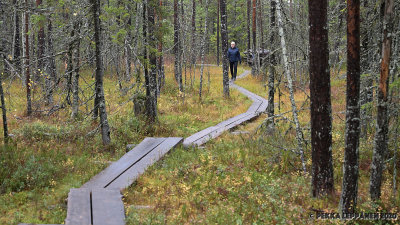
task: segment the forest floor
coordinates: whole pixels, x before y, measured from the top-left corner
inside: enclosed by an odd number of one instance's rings
[[[251,224],[276,224],[340,223],[340,221],[321,221],[310,219],[309,214],[319,210],[336,212],[340,195],[344,138],[345,79],[334,75],[332,79],[333,135],[333,151],[335,174],[335,196],[323,199],[315,199],[310,196],[310,176],[300,174],[301,164],[299,156],[289,151],[296,148],[295,133],[291,123],[290,103],[286,88],[282,88],[280,109],[275,105],[275,113],[289,112],[278,118],[275,133],[257,128],[266,119],[265,115],[235,130],[250,132],[237,135],[228,132],[198,148],[186,150],[180,147],[176,148],[161,161],[152,166],[129,188],[124,191],[124,200],[128,224],[184,224],[188,223],[209,224]],[[0,157],[0,177],[2,181],[0,188],[0,224],[15,224],[19,222],[38,223],[63,223],[66,215],[66,199],[70,188],[79,187],[107,166],[109,162],[119,159],[125,152],[125,144],[138,143],[146,136],[177,136],[186,137],[198,131],[246,111],[252,102],[237,91],[231,89],[231,99],[225,100],[222,96],[222,84],[221,67],[206,67],[204,77],[204,96],[201,105],[198,99],[198,85],[199,69],[197,69],[194,87],[186,90],[184,103],[173,78],[173,66],[167,66],[166,71],[166,85],[159,99],[159,122],[150,126],[142,119],[133,116],[133,105],[128,96],[122,96],[114,77],[105,76],[105,90],[113,143],[106,148],[102,147],[100,134],[91,132],[98,124],[83,115],[78,121],[70,120],[70,110],[62,110],[50,116],[37,114],[29,118],[24,115],[25,95],[20,83],[12,83],[7,100],[12,110],[9,114],[10,131],[14,136],[11,145],[3,148]],[[360,143],[360,174],[358,210],[365,212],[399,212],[400,197],[391,198],[391,177],[385,175],[382,203],[375,205],[370,202],[368,192],[369,166],[372,155],[373,136],[371,131]],[[265,98],[267,91],[259,78],[248,77],[235,83]],[[296,103],[308,107],[307,90],[295,92]],[[309,114],[306,109],[299,113],[303,128],[309,128]],[[307,168],[311,168],[310,146],[306,148]],[[91,79],[89,70],[81,75],[87,80]],[[210,86],[208,86],[208,73],[210,77]],[[240,66],[239,74],[244,71]],[[191,85],[188,77],[187,84]]]

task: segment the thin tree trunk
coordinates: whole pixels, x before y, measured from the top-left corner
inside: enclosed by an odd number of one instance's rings
[[[275,53],[273,53],[269,56],[270,64],[269,68],[268,87],[268,106],[267,110],[268,114],[268,117],[271,118],[270,127],[273,128],[274,126],[274,99],[275,89],[274,85],[275,77],[275,68],[276,62]],[[271,34],[270,39],[270,47],[271,49],[275,48],[276,34],[276,24],[275,20],[276,6],[276,2],[275,0],[271,0],[270,17],[270,30]]]
[[[124,47],[125,63],[125,79],[129,81],[130,81],[131,77],[131,59],[132,61],[131,51],[129,45],[131,44],[132,38],[132,31],[131,33],[132,27],[131,29],[132,23],[132,17],[130,14],[127,23],[127,29],[128,29],[126,38],[125,39]],[[126,7],[129,13],[130,10],[131,11],[130,3],[128,2]]]
[[[386,155],[388,147],[388,99],[390,68],[391,48],[393,24],[393,17],[394,0],[385,0],[385,5],[383,25],[383,31],[382,56],[380,71],[380,76],[378,92],[378,102],[376,130],[374,144],[373,157],[371,167],[370,190],[370,195],[372,200],[376,200],[380,198],[381,194],[381,187],[383,176],[384,159]]]
[[[217,6],[218,4],[217,9],[217,64],[219,67],[220,61],[220,0],[217,0]]]
[[[163,41],[162,36],[160,41],[159,39],[158,50],[158,51],[160,55],[158,58],[157,66],[158,68],[158,95],[160,95],[160,92],[162,88],[165,84],[164,62],[163,55]],[[162,26],[162,15],[161,11],[158,15],[158,20],[159,26]],[[160,11],[162,9],[163,5],[163,0],[159,0]]]
[[[282,20],[280,3],[278,1],[276,9],[278,22],[279,33],[281,41],[282,53],[283,60],[284,66],[284,72],[287,78],[290,95],[290,99],[292,107],[293,117],[295,123],[296,129],[296,139],[298,143],[298,149],[300,153],[302,164],[303,172],[306,173],[306,168],[304,156],[303,144],[304,140],[303,139],[303,135],[298,118],[297,109],[295,102],[294,95],[293,82],[291,77],[287,55],[286,44],[283,29],[283,25]]]
[[[101,131],[103,143],[104,145],[108,145],[111,141],[110,136],[110,130],[107,118],[106,105],[103,86],[103,75],[104,77],[103,64],[101,54],[102,48],[101,39],[101,34],[100,11],[100,4],[99,0],[91,0],[93,17],[94,19],[94,30],[95,52],[96,67],[95,78],[96,82],[95,89],[95,99],[95,103],[98,103],[94,107],[94,111],[100,114]]]
[[[56,83],[56,74],[55,61],[53,44],[52,31],[52,26],[51,19],[49,16],[47,19],[47,25],[48,29],[47,36],[47,57],[48,57],[46,61],[47,62],[46,71],[47,75],[45,78],[46,98],[46,105],[54,104],[53,103],[53,93],[55,88],[54,86]]]
[[[252,74],[253,76],[257,74],[257,49],[256,49],[257,47],[256,42],[257,44],[256,37],[257,39],[256,30],[256,0],[252,0],[252,37],[253,41],[252,56]]]
[[[179,10],[178,5],[178,0],[174,0],[174,53],[175,57],[174,68],[175,79],[177,82],[179,87],[179,91],[183,92],[182,81],[181,65],[180,60],[181,57],[180,52],[181,47],[180,44],[180,34],[179,36],[180,27],[178,13]]]
[[[207,30],[208,16],[208,12],[209,4],[208,0],[206,0],[205,5],[205,17],[204,28],[204,32],[201,44],[201,61],[200,78],[199,96],[199,97],[201,101],[202,95],[203,75],[204,67],[205,49],[205,44],[207,36]]]
[[[25,80],[27,92],[26,91],[27,101],[27,114],[29,117],[32,113],[32,109],[31,90],[32,84],[30,76],[30,57],[29,50],[29,15],[27,11],[29,7],[28,0],[25,0],[25,5],[26,9],[25,9],[23,14],[24,32],[23,30],[24,41],[23,54],[24,64]]]
[[[71,96],[72,88],[72,80],[74,67],[73,64],[73,52],[76,39],[75,35],[75,31],[74,27],[71,27],[70,38],[70,40],[68,44],[67,59],[67,68],[65,72],[65,73],[67,76],[67,85],[66,83],[67,89],[67,93],[66,100],[69,105],[71,105],[70,94]]]
[[[251,38],[250,23],[250,19],[251,3],[252,5],[251,0],[247,0],[247,50],[250,51],[251,47]]]
[[[196,0],[192,0],[192,11],[191,26],[192,44],[191,48],[192,54],[192,58],[191,63],[194,65],[196,62],[196,52],[195,48],[196,44]]]
[[[14,13],[14,24],[13,43],[13,52],[12,50],[13,57],[12,57],[15,62],[15,66],[16,66],[18,72],[21,72],[21,61],[20,63],[21,57],[20,59],[21,51],[21,42],[20,23],[20,19],[19,12],[17,9],[19,5],[17,0],[15,0],[13,1],[15,10]]]
[[[77,36],[74,46],[73,53],[73,65],[74,69],[73,70],[72,91],[73,98],[72,101],[72,113],[71,117],[73,118],[77,118],[79,110],[79,84],[80,56],[80,39],[79,35],[80,29],[80,22],[76,21],[74,24],[74,29],[77,34],[78,38]]]
[[[228,36],[227,25],[226,0],[220,0],[220,5],[221,25],[221,39],[222,45],[221,43],[223,58],[223,91],[224,97],[228,97],[230,96],[229,89],[228,64],[228,59],[227,55],[228,49]]]
[[[360,0],[348,0],[347,3],[347,78],[346,111],[345,151],[343,169],[344,174],[343,175],[342,192],[340,204],[341,213],[354,213],[356,208],[357,200],[359,168],[359,146],[360,124],[360,107],[359,103],[360,97]]]
[[[45,37],[44,26],[41,24],[40,24],[38,33],[37,50],[37,57],[38,63],[37,65],[38,69],[36,72],[36,80],[38,81],[44,71],[44,66],[45,62],[44,58],[45,50]],[[42,3],[42,0],[36,0],[36,7],[39,8]]]
[[[2,112],[3,125],[4,143],[7,144],[8,142],[9,137],[8,133],[7,114],[6,116],[7,112],[5,102],[3,87],[3,76],[5,76],[7,72],[6,67],[6,53],[5,55],[6,47],[6,41],[4,38],[2,41],[2,45],[0,51],[0,56],[3,62],[3,71],[0,75],[0,97]],[[0,12],[2,15],[2,25],[4,26],[5,24],[5,18],[6,18],[4,9],[1,9]],[[5,30],[5,28],[6,27],[2,27],[2,30]],[[0,7],[5,7],[1,5],[0,3]]]

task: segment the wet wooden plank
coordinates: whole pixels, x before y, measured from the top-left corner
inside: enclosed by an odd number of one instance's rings
[[[81,187],[85,188],[104,188],[119,176],[130,167],[151,151],[156,147],[166,140],[166,138],[145,138],[143,141],[130,151],[127,153],[116,162],[112,164],[104,170],[95,176]]]
[[[65,221],[65,225],[90,225],[91,223],[91,210],[90,189],[80,188],[78,189],[70,189],[70,191],[68,195],[68,200],[67,217]]]
[[[166,139],[163,143],[159,145],[150,152],[144,157],[115,180],[111,184],[107,186],[107,189],[123,189],[129,187],[140,175],[144,173],[147,168],[159,160],[167,153],[183,141],[183,138],[179,137],[171,137]]]
[[[124,207],[121,194],[119,190],[115,190],[100,188],[102,189],[92,189],[92,207],[93,221],[93,225],[125,225],[125,218]]]

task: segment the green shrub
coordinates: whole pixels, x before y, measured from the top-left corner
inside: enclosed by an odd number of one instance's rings
[[[36,153],[29,149],[19,149],[15,147],[3,147],[1,151],[0,158],[0,179],[2,182],[0,185],[0,193],[3,193],[12,191],[16,192],[29,189],[51,186],[51,182],[57,174],[60,174],[62,170],[62,166],[58,165],[64,160],[59,160],[61,156],[55,155],[58,153],[51,153],[51,155],[47,152],[38,152]]]
[[[71,126],[58,126],[42,123],[44,122],[36,121],[38,122],[28,123],[24,124],[22,127],[14,131],[17,135],[25,139],[29,139],[34,141],[38,140],[42,140],[61,139],[65,140],[69,138],[71,138],[72,133],[71,131],[73,130]]]

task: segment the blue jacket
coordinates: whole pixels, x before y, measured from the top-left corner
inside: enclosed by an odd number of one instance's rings
[[[233,48],[232,50],[231,46],[228,50],[228,58],[230,62],[235,62],[240,61],[241,63],[241,58],[239,50],[237,47]]]

